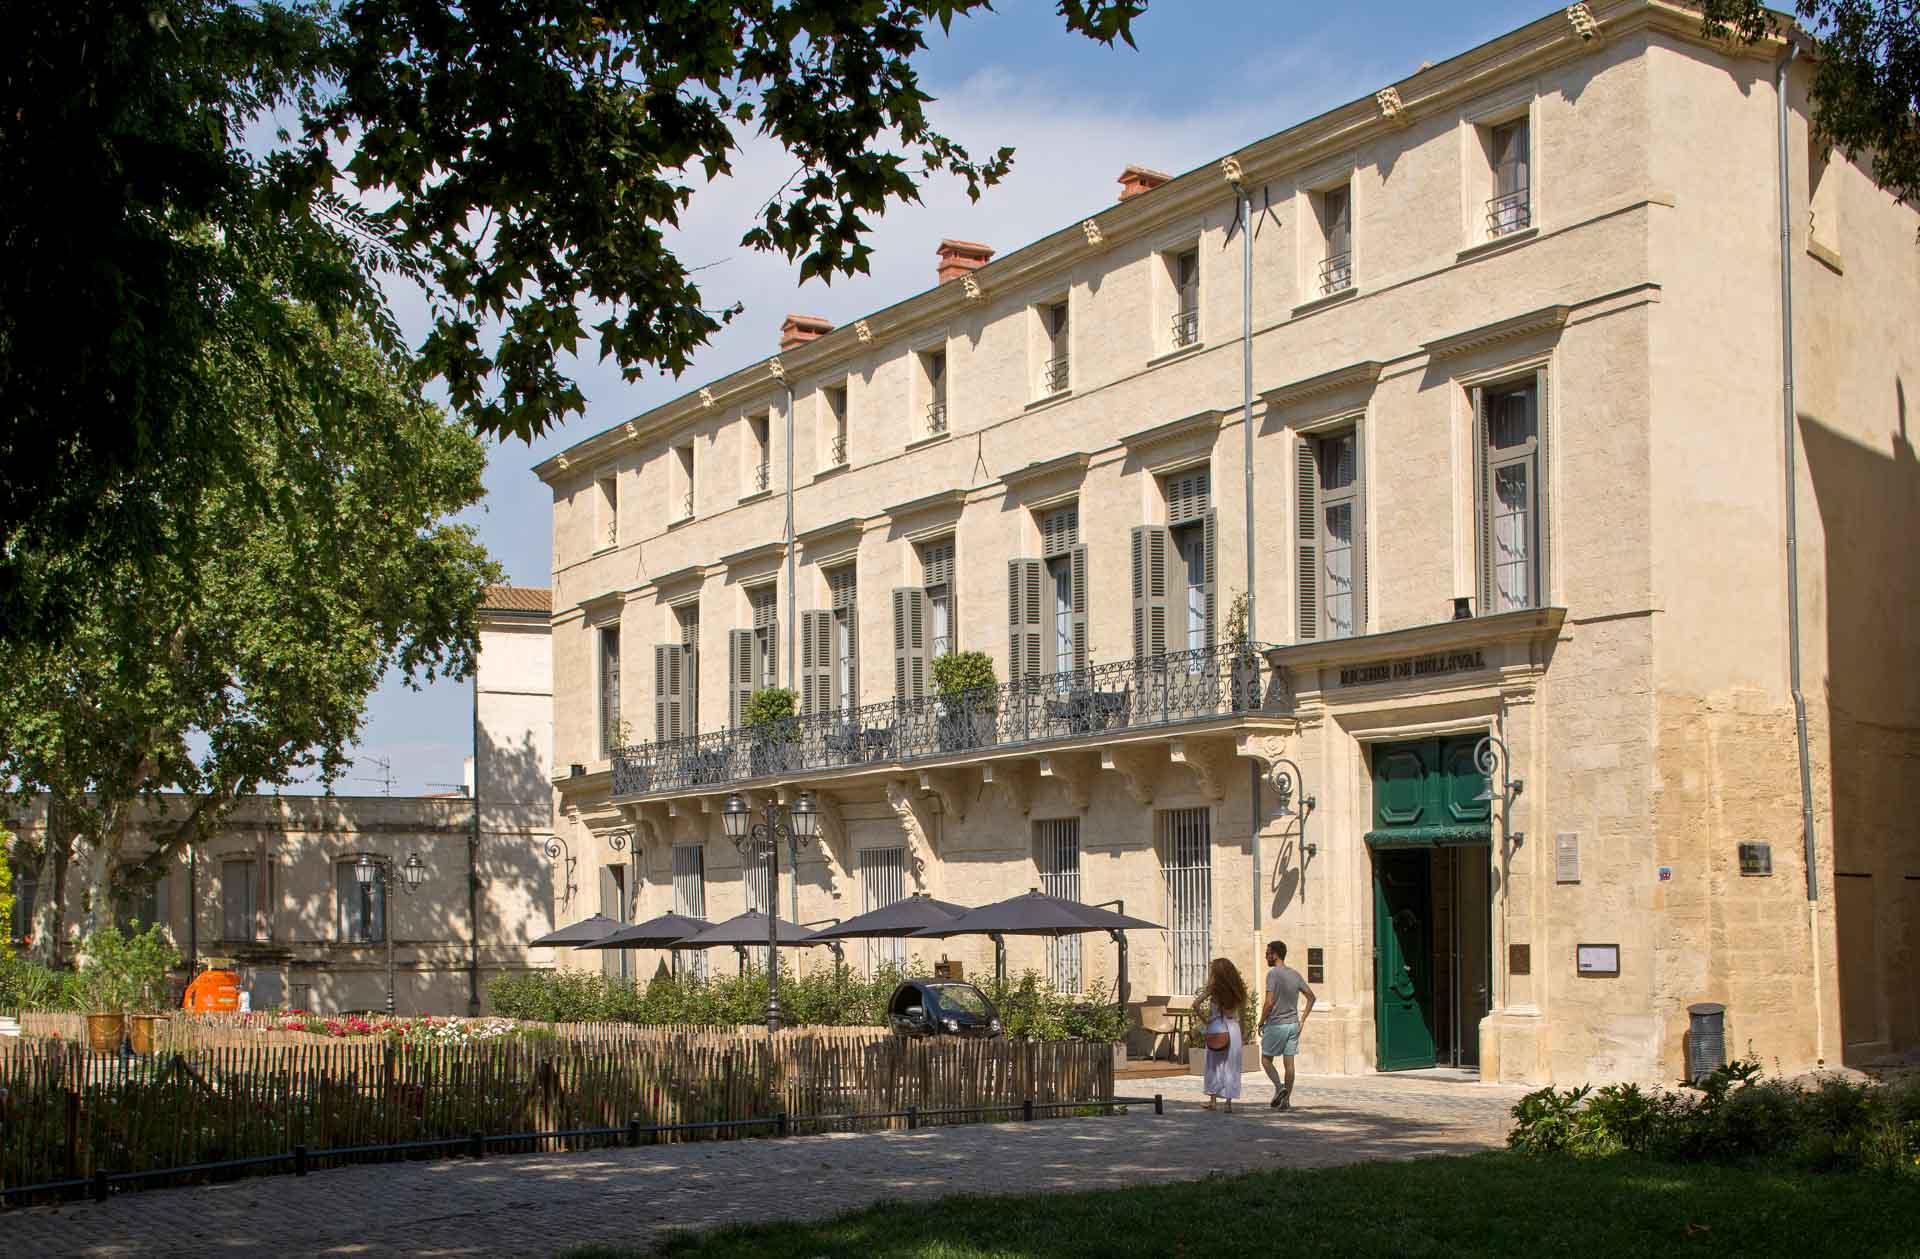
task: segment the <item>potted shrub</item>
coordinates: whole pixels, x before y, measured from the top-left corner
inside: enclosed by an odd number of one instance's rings
[[[128,1032],[135,1053],[150,1055],[155,1051],[159,1027],[166,1020],[163,1011],[169,1009],[171,990],[168,980],[169,973],[180,964],[181,955],[157,923],[145,932],[127,937],[127,969],[134,995],[128,1018]]]
[[[936,721],[937,742],[941,751],[960,751],[992,743],[997,719],[997,680],[990,657],[980,650],[945,653],[934,660],[932,666],[934,690],[938,706]]]
[[[798,767],[799,724],[795,691],[780,687],[768,687],[755,692],[745,707],[743,722],[752,735],[750,752],[751,776],[757,776],[784,772]]]
[[[97,1053],[118,1053],[126,1036],[129,1015],[140,1010],[151,1021],[166,988],[167,971],[181,959],[162,929],[156,925],[143,934],[128,936],[112,925],[92,933],[83,944],[84,961],[77,981],[86,1017],[89,1047]],[[142,1029],[147,1046],[143,1052],[151,1052],[153,1025],[149,1020]]]

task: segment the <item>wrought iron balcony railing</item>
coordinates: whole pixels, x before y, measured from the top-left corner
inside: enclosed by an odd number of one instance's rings
[[[755,492],[767,491],[770,486],[770,460],[762,459],[757,465],[755,472]]]
[[[1172,317],[1171,326],[1172,341],[1175,348],[1180,348],[1195,344],[1198,339],[1198,311],[1194,307],[1177,311]]]
[[[1048,361],[1043,370],[1043,391],[1047,394],[1064,392],[1069,388],[1070,370],[1070,355],[1061,355]]]
[[[1030,678],[943,698],[882,702],[847,711],[796,716],[762,728],[729,728],[616,749],[611,757],[614,795],[635,796],[724,787],[749,780],[847,768],[958,758],[999,750],[1201,722],[1235,714],[1261,712],[1278,698],[1261,649],[1223,645]]]
[[[690,488],[685,494],[683,499],[681,519],[691,519],[694,514],[694,493]]]
[[[947,410],[947,404],[945,400],[930,402],[927,407],[928,435],[936,435],[946,432],[948,423]]]
[[[1489,235],[1495,238],[1524,229],[1531,225],[1530,189],[1522,188],[1513,192],[1493,197],[1487,203],[1487,219]]]
[[[836,435],[833,439],[831,449],[831,461],[833,467],[844,466],[848,460],[848,440],[845,433]]]
[[[1320,264],[1319,276],[1322,295],[1329,295],[1346,290],[1352,286],[1352,261],[1350,252],[1343,252],[1329,257]]]

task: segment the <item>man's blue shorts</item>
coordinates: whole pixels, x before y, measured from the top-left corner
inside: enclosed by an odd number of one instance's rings
[[[1298,1021],[1268,1023],[1261,1028],[1261,1054],[1266,1057],[1289,1057],[1297,1055],[1300,1029]]]

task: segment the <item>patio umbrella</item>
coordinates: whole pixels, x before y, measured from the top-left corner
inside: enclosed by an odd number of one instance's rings
[[[710,928],[713,924],[703,919],[668,913],[646,921],[621,928],[608,935],[579,947],[593,949],[621,949],[674,948],[684,938]]]
[[[1123,1009],[1127,998],[1127,948],[1124,931],[1136,929],[1162,929],[1158,924],[1110,910],[1040,893],[1036,888],[1027,893],[969,911],[951,922],[926,927],[911,933],[911,938],[941,938],[964,934],[985,934],[994,938],[996,946],[996,977],[1004,982],[1004,951],[1001,940],[1007,934],[1059,937],[1103,930],[1112,933],[1119,948],[1119,981],[1116,994]]]
[[[814,932],[810,938],[818,942],[854,938],[901,937],[911,935],[923,928],[949,923],[970,912],[967,907],[937,900],[919,892],[878,909]]]
[[[603,914],[596,914],[590,917],[568,925],[529,942],[529,947],[575,947],[599,940],[620,928],[622,924]]]
[[[750,910],[739,915],[686,936],[674,942],[675,947],[692,948],[705,948],[717,946],[751,946],[768,944],[768,915]],[[816,943],[807,930],[784,919],[775,919],[776,942],[782,947],[805,947]]]

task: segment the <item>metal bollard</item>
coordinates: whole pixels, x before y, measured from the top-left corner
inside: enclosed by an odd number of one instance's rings
[[[638,1147],[641,1139],[641,1123],[637,1117],[630,1119],[627,1130],[628,1142],[630,1147]]]
[[[776,1115],[776,1135],[781,1138],[789,1136],[789,1117],[787,1112],[782,1111]]]
[[[483,1134],[477,1130],[470,1133],[469,1140],[469,1153],[472,1158],[481,1159],[485,1157],[485,1142]]]
[[[917,1129],[917,1106],[910,1105],[906,1108],[907,1126],[909,1131]]]
[[[1028,1097],[1022,1101],[1022,1117],[1024,1121],[1031,1121],[1034,1117],[1034,1103],[1032,1098]]]
[[[96,1169],[92,1178],[91,1195],[96,1202],[105,1202],[108,1197],[108,1173],[103,1169]]]
[[[301,1177],[307,1176],[308,1171],[308,1148],[303,1144],[295,1144],[292,1149],[294,1174]]]
[[[1159,1115],[1164,1115],[1163,1100],[1163,1095],[1157,1092],[1154,1096],[1154,1114]]]

